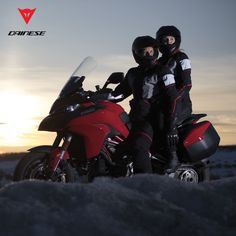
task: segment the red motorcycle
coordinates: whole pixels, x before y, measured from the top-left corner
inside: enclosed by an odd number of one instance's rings
[[[114,176],[114,171],[120,168],[122,169],[120,176],[131,176],[133,173],[133,166],[132,157],[125,153],[120,158],[122,165],[117,165],[114,160],[115,153],[117,149],[127,137],[129,132],[130,126],[128,115],[121,106],[116,103],[121,97],[106,96],[109,90],[106,85],[111,84],[118,84],[123,78],[123,73],[115,72],[109,77],[102,89],[96,86],[96,92],[86,91],[83,88],[83,82],[85,78],[85,71],[95,63],[91,57],[85,59],[72,75],[63,88],[59,96],[52,106],[49,115],[39,124],[39,130],[55,132],[57,133],[54,143],[50,146],[39,146],[29,149],[25,157],[22,158],[17,165],[14,174],[14,180],[17,181],[25,179],[40,179],[61,182],[73,182],[77,178],[82,178],[88,181],[92,181],[95,176]],[[196,114],[183,122],[178,128],[180,139],[177,152],[180,164],[173,173],[167,174],[171,177],[179,179],[182,181],[197,183],[208,179],[209,175],[208,170],[208,157],[215,153],[220,140],[219,136],[210,122],[206,121],[196,122],[206,114]],[[167,161],[155,148],[151,151],[150,156],[154,173],[160,174],[164,174]]]

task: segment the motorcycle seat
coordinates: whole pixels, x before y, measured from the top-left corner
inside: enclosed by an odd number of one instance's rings
[[[177,128],[180,128],[186,125],[193,123],[193,122],[198,120],[208,115],[204,113],[199,113],[201,114],[191,114],[191,116],[186,119],[177,126]]]

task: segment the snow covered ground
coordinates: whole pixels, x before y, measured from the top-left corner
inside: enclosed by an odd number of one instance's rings
[[[236,176],[236,146],[221,146],[217,151],[209,160],[210,160],[210,165],[211,179],[216,179],[228,177]]]
[[[16,158],[8,158],[0,159],[0,211],[0,235],[6,236],[44,235],[50,236],[71,235],[158,235],[163,236],[168,235],[210,235],[214,236],[221,235],[236,235],[236,173],[235,169],[236,147],[220,148],[211,160],[211,172],[214,180],[196,185],[186,184],[164,176],[150,175],[141,175],[130,178],[111,179],[107,178],[98,178],[91,184],[74,183],[70,184],[62,184],[39,181],[25,181],[14,184],[11,180],[11,175],[17,162]]]

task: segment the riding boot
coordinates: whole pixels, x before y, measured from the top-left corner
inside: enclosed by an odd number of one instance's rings
[[[180,164],[179,161],[176,151],[172,151],[169,153],[169,157],[170,157],[168,165],[166,171],[167,173],[171,173],[174,172],[179,165]]]
[[[137,150],[134,150],[133,152],[133,156],[134,172],[135,174],[148,173],[152,173],[152,168],[151,161],[149,156],[149,152],[145,150],[141,149]]]

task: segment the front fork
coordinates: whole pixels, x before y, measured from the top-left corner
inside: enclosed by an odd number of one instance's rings
[[[50,163],[49,165],[50,167],[51,172],[54,173],[56,170],[59,164],[62,160],[66,160],[69,159],[69,155],[67,151],[68,148],[70,144],[72,139],[72,136],[73,135],[69,134],[65,136],[63,143],[61,147],[58,147],[61,141],[62,138],[59,134],[56,138],[53,144],[54,149],[53,150],[51,154]]]

